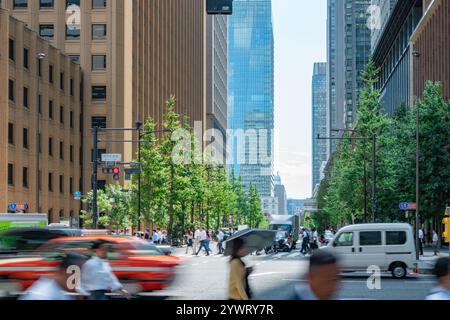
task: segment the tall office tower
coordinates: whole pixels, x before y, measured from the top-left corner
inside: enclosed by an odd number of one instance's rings
[[[64,54],[27,27],[23,22],[12,17],[8,10],[0,9],[0,171],[0,212],[48,213],[49,222],[67,222],[76,227],[81,202],[73,200],[73,192],[79,189],[80,179],[80,154],[81,132],[80,116],[81,112],[80,95],[82,76],[80,66],[74,63]],[[38,59],[41,54],[45,54],[45,60]]]
[[[287,214],[287,196],[285,187],[281,182],[281,178],[279,175],[275,176],[274,195],[277,200],[278,206],[278,214],[283,215]]]
[[[357,102],[362,84],[361,73],[366,67],[371,51],[371,31],[368,25],[368,20],[370,16],[368,9],[371,4],[371,0],[328,0],[327,43],[329,99],[328,98],[329,110],[329,134],[331,135],[333,129],[347,129],[352,128],[355,120],[357,110]],[[329,143],[331,155],[335,150],[339,140],[334,140]]]
[[[373,58],[376,65],[380,69],[379,80],[374,86],[381,91],[380,104],[385,113],[393,115],[397,109],[403,105],[411,106],[413,103],[411,85],[412,76],[411,72],[412,56],[412,51],[410,47],[410,39],[423,14],[423,0],[404,0],[400,1],[396,1],[389,14],[388,18],[384,23],[384,27],[379,31],[379,36],[373,39]],[[387,0],[378,1],[380,6],[386,5]]]
[[[229,161],[236,174],[242,177],[244,185],[248,188],[251,183],[255,184],[261,196],[273,196],[273,157],[274,101],[274,45],[272,19],[272,7],[271,0],[234,0],[234,13],[229,19],[229,49],[228,53],[229,65],[229,125],[232,130],[233,137],[229,138],[230,150],[230,156]]]
[[[209,15],[206,19],[206,27],[207,31],[206,38],[206,71],[206,129],[209,130],[206,138],[211,144],[211,151],[214,152],[213,157],[225,165],[226,158],[226,141],[228,125],[227,113],[228,109],[228,46],[227,21],[228,19],[226,15]]]
[[[205,35],[205,2],[196,0],[126,0],[68,0],[64,1],[44,0],[7,0],[3,5],[10,10],[15,17],[26,22],[28,26],[80,64],[83,72],[83,173],[83,194],[91,189],[92,161],[92,127],[134,127],[137,120],[144,121],[149,117],[153,117],[158,131],[162,128],[162,121],[165,108],[165,102],[171,94],[175,94],[177,101],[176,111],[189,117],[192,126],[196,120],[205,123]],[[131,161],[135,154],[136,146],[129,143],[102,142],[98,145],[100,153],[120,153],[124,162]],[[132,132],[115,132],[110,134],[99,136],[103,140],[132,140]],[[111,177],[99,173],[98,179],[100,187],[108,182],[112,182]]]
[[[327,116],[327,63],[315,63],[312,80],[312,190],[321,182],[321,170],[328,159],[327,140],[317,140],[318,135],[323,137],[328,135],[327,126],[328,121]]]
[[[376,46],[384,31],[391,14],[398,0],[372,0],[372,4],[373,8],[372,10],[373,18],[378,20],[373,20],[373,27],[371,33],[371,48],[373,52]]]

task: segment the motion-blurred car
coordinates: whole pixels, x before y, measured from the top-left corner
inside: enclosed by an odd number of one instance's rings
[[[134,294],[160,290],[167,286],[174,279],[176,267],[181,263],[180,258],[166,255],[154,245],[147,241],[124,237],[100,236],[93,237],[74,237],[53,239],[37,249],[41,256],[27,258],[0,260],[0,284],[12,281],[19,284],[21,291],[25,290],[41,277],[50,274],[58,263],[61,253],[75,252],[90,256],[92,244],[99,240],[107,241],[110,245],[108,259],[115,274],[127,290]]]

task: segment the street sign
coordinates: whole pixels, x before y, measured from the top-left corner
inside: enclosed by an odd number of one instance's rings
[[[73,197],[74,195],[74,200],[81,200],[81,192],[77,191],[78,192],[74,192]]]
[[[408,211],[409,210],[416,210],[417,208],[416,203],[412,203],[404,202],[402,204],[401,202],[399,206],[400,210]]]
[[[8,210],[12,211],[16,211],[17,207],[17,204],[15,203],[9,203],[8,206]]]
[[[101,157],[102,162],[121,162],[122,160],[122,155],[120,154],[102,154]]]

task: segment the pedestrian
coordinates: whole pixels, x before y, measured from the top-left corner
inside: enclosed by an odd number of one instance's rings
[[[309,247],[309,240],[308,233],[305,228],[302,228],[302,245],[301,250],[300,252],[304,255],[305,255],[310,251],[308,245]]]
[[[233,246],[230,263],[229,286],[229,300],[249,300],[251,297],[251,292],[249,287],[248,278],[252,271],[252,268],[246,268],[246,266],[242,259],[246,254],[246,251],[244,245],[244,241],[239,238],[233,241]]]
[[[186,250],[186,254],[188,254],[189,250],[190,247],[193,254],[194,253],[193,246],[193,234],[191,230],[188,230],[188,231],[185,236],[186,238],[187,245]]]
[[[331,252],[326,249],[314,250],[311,255],[310,260],[308,273],[305,279],[307,284],[299,284],[294,287],[294,293],[291,300],[332,300],[338,290],[340,282],[340,271],[337,263],[337,259]]]
[[[74,253],[68,253],[67,255],[63,256],[61,261],[52,275],[41,278],[32,285],[18,300],[45,300],[49,301],[58,300],[75,300],[74,294],[76,289],[79,289],[79,278],[76,280],[76,269],[73,267],[78,267],[80,271],[83,265],[87,261],[87,257]]]
[[[222,230],[220,228],[217,233],[217,237],[218,241],[217,246],[218,254],[223,254],[223,248],[224,234]]]
[[[150,241],[150,235],[149,228],[146,228],[146,233],[145,231],[144,239],[148,241],[149,239]]]
[[[167,231],[165,230],[163,230],[161,234],[161,244],[167,244],[168,240],[167,242]]]
[[[81,289],[89,294],[89,300],[108,300],[107,293],[116,292],[120,292],[125,298],[130,299],[131,295],[123,287],[113,272],[109,262],[106,260],[108,252],[108,242],[106,241],[100,240],[95,242],[92,247],[93,255],[83,266],[81,274]]]
[[[206,255],[209,256],[209,251],[206,245],[206,242],[207,236],[206,232],[203,227],[202,229],[201,227],[200,232],[200,244],[198,249],[196,253],[196,255],[197,257],[202,248],[204,248],[206,252]]]
[[[211,239],[211,234],[209,230],[204,231],[206,232],[206,236],[205,241],[204,239],[205,244],[204,246],[207,251],[207,255],[208,255],[213,252],[212,251],[210,248],[210,242],[212,238]]]
[[[152,242],[155,244],[157,244],[159,240],[158,234],[156,229],[153,230],[152,238]]]
[[[433,272],[437,279],[438,283],[436,287],[432,289],[430,293],[425,300],[450,300],[450,258],[448,257],[440,257],[436,262],[434,268],[434,272]]]
[[[424,237],[424,233],[422,227],[420,227],[418,231],[419,245],[419,254],[422,255],[423,255],[423,251]]]
[[[194,243],[193,248],[194,254],[193,252],[194,256],[197,251],[198,246],[200,245],[201,237],[201,231],[198,227],[195,231],[194,236]]]
[[[439,251],[438,247],[439,237],[434,228],[432,231],[432,244],[435,256],[437,255]]]
[[[318,234],[315,228],[312,228],[311,231],[310,247],[311,251],[314,250],[318,249]]]
[[[158,244],[161,244],[162,238],[162,232],[160,228],[157,228],[158,240]]]

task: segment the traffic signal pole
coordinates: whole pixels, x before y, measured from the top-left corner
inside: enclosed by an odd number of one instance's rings
[[[98,186],[97,176],[98,164],[98,130],[99,128],[97,126],[93,128],[93,173],[92,177],[93,197],[93,228],[97,230],[98,212],[97,198]]]

